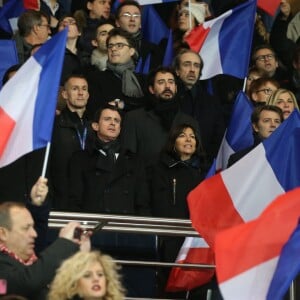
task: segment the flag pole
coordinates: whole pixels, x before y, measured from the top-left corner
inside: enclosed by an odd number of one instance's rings
[[[45,178],[46,172],[49,156],[50,148],[51,144],[52,143],[48,142],[46,148],[44,160],[43,165],[41,177],[44,178]]]
[[[242,91],[245,92],[246,88],[246,84],[248,76],[244,78],[243,87]]]
[[[188,1],[189,13],[189,27],[191,31],[192,28],[192,22],[191,7],[191,0]]]

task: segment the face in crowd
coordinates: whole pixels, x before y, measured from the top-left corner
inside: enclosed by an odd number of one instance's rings
[[[140,30],[141,26],[141,13],[140,9],[136,6],[132,5],[124,5],[121,9],[116,21],[116,25],[122,29],[132,34],[136,33]]]
[[[254,102],[267,103],[273,92],[274,92],[278,89],[277,88],[272,82],[266,81],[263,85],[259,86],[259,88],[252,93],[251,98]]]
[[[62,31],[63,30],[67,27],[68,27],[68,39],[77,39],[81,34],[81,32],[80,32],[75,19],[72,17],[64,17],[59,23],[58,27],[58,31]]]
[[[107,52],[107,46],[106,41],[107,43],[108,34],[114,27],[113,25],[109,24],[105,24],[101,25],[97,28],[95,40],[92,40],[92,45],[96,47],[97,47],[100,52],[105,53]]]
[[[97,19],[102,18],[107,19],[110,17],[111,7],[111,0],[91,0],[87,2],[87,9],[89,10],[89,14],[90,18],[95,19]]]
[[[274,52],[271,50],[267,48],[263,48],[258,50],[257,50],[255,54],[255,65],[262,74],[262,75],[267,77],[271,77],[275,74],[276,70],[278,67],[278,62]]]
[[[172,73],[164,72],[165,73],[159,72],[157,72],[154,79],[154,83],[153,86],[149,86],[149,90],[151,94],[155,96],[158,99],[165,101],[172,100],[175,96],[177,92],[177,87],[174,76]]]
[[[182,131],[178,136],[175,141],[175,145],[174,147],[176,152],[179,156],[181,160],[186,160],[190,159],[195,152],[196,150],[196,138],[195,133],[192,128],[188,127],[182,130]]]
[[[108,61],[113,64],[123,64],[129,62],[132,58],[135,53],[135,49],[129,45],[128,41],[124,37],[120,36],[116,35],[118,36],[112,36],[109,40],[107,45],[108,51]]]

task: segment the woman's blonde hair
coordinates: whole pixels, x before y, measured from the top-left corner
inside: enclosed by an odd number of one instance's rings
[[[78,282],[80,278],[82,278],[84,273],[91,263],[98,262],[101,264],[106,280],[106,294],[103,299],[108,300],[122,300],[125,296],[125,290],[121,283],[120,276],[118,272],[120,268],[109,255],[104,255],[98,251],[84,252],[80,251],[64,261],[56,273],[56,275],[50,287],[50,291],[48,295],[48,300],[63,300],[72,299],[78,292]]]
[[[293,101],[296,109],[299,110],[299,107],[295,96],[293,92],[287,89],[280,88],[273,92],[273,93],[269,99],[267,103],[267,104],[271,105],[275,105],[276,107],[276,103],[279,98],[281,94],[286,93],[288,93]]]

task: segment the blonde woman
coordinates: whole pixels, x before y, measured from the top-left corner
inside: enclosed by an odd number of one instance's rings
[[[296,98],[293,92],[287,89],[283,89],[281,88],[277,90],[271,95],[271,96],[268,101],[267,104],[272,105],[274,105],[278,107],[283,111],[283,115],[284,119],[288,119],[287,118],[293,111],[295,109],[299,110],[299,109]]]
[[[125,291],[121,283],[119,274],[118,273],[119,267],[113,262],[112,258],[97,251],[93,251],[91,252],[79,252],[63,262],[61,266],[57,271],[56,275],[50,287],[50,291],[48,295],[48,300],[58,300],[76,299],[89,300],[123,300],[125,296]]]

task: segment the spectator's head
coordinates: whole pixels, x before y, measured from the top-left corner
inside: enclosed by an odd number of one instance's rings
[[[117,139],[120,134],[122,117],[120,110],[115,106],[108,104],[106,104],[98,110],[95,114],[94,119],[92,125],[93,130],[95,131],[98,138],[103,142],[109,142]]]
[[[4,85],[7,81],[13,77],[20,68],[23,65],[21,64],[16,64],[18,65],[14,65],[8,68],[4,74],[2,81],[2,85]]]
[[[249,89],[249,95],[252,101],[262,103],[266,103],[269,99],[273,92],[274,92],[280,87],[279,83],[275,80],[270,78],[263,78],[263,77],[252,81],[252,82]]]
[[[272,105],[262,105],[255,108],[251,116],[251,121],[254,134],[260,138],[262,140],[268,138],[279,126],[283,121],[283,115],[282,111],[279,107]]]
[[[82,113],[82,115],[85,110],[89,96],[87,79],[82,75],[78,74],[71,74],[65,81],[63,86],[62,93],[61,93],[63,98],[66,102],[66,104],[70,111],[75,112],[80,112]]]
[[[23,203],[9,202],[5,202],[0,205],[0,244],[3,244],[5,248],[18,258],[24,262],[27,262],[34,254],[35,241],[37,234],[34,228],[34,222],[32,217],[30,213]]]
[[[246,90],[245,90],[247,95],[249,95],[250,86],[253,81],[261,77],[261,75],[259,71],[256,66],[254,66],[249,69],[246,81]]]
[[[92,19],[98,19],[102,18],[107,19],[110,17],[111,7],[111,0],[88,0],[87,3],[87,9],[89,12],[89,17]]]
[[[92,41],[92,45],[98,49],[101,53],[107,53],[107,40],[109,32],[114,28],[114,26],[111,21],[106,21],[99,25],[96,30],[94,39]]]
[[[19,33],[26,41],[32,45],[44,43],[48,38],[50,33],[51,33],[50,28],[48,17],[43,13],[39,11],[33,10],[27,10],[19,17],[18,22],[18,27]]]
[[[296,98],[293,92],[287,89],[278,88],[272,95],[267,103],[267,104],[272,105],[274,105],[282,109],[284,119],[286,119],[294,110],[295,109],[299,110],[298,104],[297,103]]]
[[[271,46],[267,45],[258,45],[254,50],[252,55],[252,59],[253,65],[255,65],[261,74],[265,77],[271,77],[275,74],[276,70],[279,66],[277,57],[275,52]]]
[[[141,26],[141,8],[138,2],[137,2],[133,0],[124,0],[119,6],[116,12],[116,24],[117,26],[131,34],[135,34],[136,33],[140,30]]]
[[[152,94],[157,100],[170,101],[168,100],[173,100],[175,97],[177,92],[176,75],[173,69],[168,67],[158,67],[158,68],[150,72],[149,76],[148,77],[148,89],[151,95]]]
[[[116,64],[115,65],[128,63],[131,59],[135,60],[136,56],[136,51],[134,47],[134,42],[130,34],[127,32],[119,28],[113,28],[109,33],[107,40],[108,57],[108,61],[112,64]]]
[[[176,156],[182,160],[187,160],[191,158],[195,154],[200,154],[200,150],[201,146],[199,137],[195,129],[192,125],[188,124],[180,124],[170,130],[165,150],[169,155]]]
[[[67,27],[68,27],[68,40],[77,40],[78,38],[81,34],[81,28],[79,27],[75,18],[71,16],[68,15],[61,18],[58,23],[58,30],[59,32],[63,30]]]
[[[182,49],[177,55],[175,58],[174,63],[175,70],[177,75],[183,82],[187,88],[191,89],[195,83],[199,80],[203,66],[203,62],[199,54],[191,50],[187,49]]]
[[[120,276],[118,273],[119,267],[114,262],[110,256],[101,253],[97,251],[87,252],[80,251],[68,259],[64,261],[58,270],[54,279],[50,287],[49,300],[66,299],[72,299],[78,296],[82,299],[86,300],[91,299],[100,299],[107,300],[124,298],[125,291],[121,283]]]

